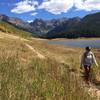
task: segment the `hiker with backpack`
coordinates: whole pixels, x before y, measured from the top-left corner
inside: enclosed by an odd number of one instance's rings
[[[95,57],[93,52],[91,50],[91,46],[90,48],[89,46],[84,49],[86,50],[83,54],[81,60],[81,70],[84,66],[85,74],[85,79],[87,84],[89,84],[90,74],[91,68],[94,63],[98,68],[98,65]]]

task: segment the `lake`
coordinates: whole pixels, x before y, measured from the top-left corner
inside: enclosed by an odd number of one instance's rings
[[[78,47],[82,47],[83,48],[87,46],[91,46],[93,48],[100,48],[100,39],[94,40],[95,39],[91,40],[70,40],[56,41],[50,41],[47,43],[52,44],[57,44],[69,46]]]

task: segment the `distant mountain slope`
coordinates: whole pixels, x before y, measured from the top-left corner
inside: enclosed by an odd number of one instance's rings
[[[33,27],[33,31],[39,35],[39,36],[43,36],[44,35],[56,27],[64,23],[69,19],[66,18],[62,18],[58,19],[46,20],[40,19],[36,19],[32,22],[29,24]]]
[[[44,35],[46,33],[53,28],[51,27],[53,26],[47,25],[46,21],[45,21],[41,19],[35,19],[34,21],[29,24],[33,27],[34,32],[38,34],[40,36]]]
[[[32,22],[31,23],[25,22],[22,20],[18,18],[11,17],[5,16],[7,15],[0,14],[0,20],[10,25],[15,28],[20,29],[20,30],[32,33],[33,35],[34,36],[42,38],[70,38],[87,37],[100,37],[100,12],[97,13],[91,14],[90,14],[86,16],[83,18],[76,17],[72,18],[64,18],[48,20],[38,19],[36,19]]]
[[[67,21],[63,24],[61,24],[53,29],[54,30],[49,31],[46,35],[46,38],[62,38],[66,37],[66,34],[67,35],[69,35],[65,33],[71,33],[73,30],[74,32],[74,30],[81,21],[81,19],[77,17],[76,18],[72,18]],[[70,37],[68,36],[67,36],[67,37]]]
[[[34,34],[34,32],[33,28],[28,22],[24,22],[22,19],[14,17],[9,17],[3,14],[0,14],[0,20],[4,21],[11,24],[16,27],[26,31],[30,32]]]
[[[30,33],[17,28],[11,24],[7,22],[0,20],[0,31],[2,31],[6,33],[9,33],[21,36],[22,37],[27,37],[33,35]]]
[[[100,37],[100,12],[98,13],[92,14],[85,16],[82,20],[78,25],[78,29],[77,29],[79,34],[80,34],[81,37]]]
[[[62,38],[60,37],[65,38],[70,38],[85,37],[100,37],[100,13],[94,13],[96,14],[91,14],[86,16],[82,19],[78,18],[69,19],[65,24],[61,25],[60,25],[56,27],[52,30],[47,33],[45,37],[48,38]]]
[[[8,22],[18,27],[19,28],[29,32],[33,32],[33,28],[32,27],[28,22],[24,22],[24,21],[18,18],[10,17],[9,18]]]

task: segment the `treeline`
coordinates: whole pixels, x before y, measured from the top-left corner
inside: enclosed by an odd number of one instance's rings
[[[87,37],[100,37],[100,13],[95,13],[97,14],[91,14],[86,16],[82,19],[81,20],[75,19],[77,20],[72,21],[72,24],[70,21],[70,25],[67,21],[65,24],[61,25],[60,25],[46,34],[47,35],[43,37],[48,38],[72,38]]]

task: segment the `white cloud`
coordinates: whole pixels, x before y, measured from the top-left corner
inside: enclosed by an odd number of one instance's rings
[[[36,6],[38,6],[38,2],[33,0],[23,0],[25,1],[21,1],[15,4],[17,6],[11,10],[11,12],[20,14],[23,13],[27,12],[34,11],[36,10]]]
[[[74,4],[75,2],[75,7],[79,10],[84,10],[89,11],[96,10],[100,10],[100,0],[75,0]]]
[[[100,0],[43,0],[43,1],[39,6],[39,0],[23,0],[25,1],[21,1],[15,4],[16,7],[11,10],[11,12],[20,14],[23,13],[32,11],[36,11],[37,9],[40,10],[42,9],[47,11],[51,13],[56,15],[59,14],[68,12],[72,7],[74,7],[78,10],[92,11],[93,10],[100,10]],[[38,13],[35,12],[35,13],[30,14],[34,16]]]
[[[30,23],[34,21],[33,20],[29,20],[26,22]]]
[[[33,16],[34,16],[38,14],[39,13],[35,12],[30,14],[32,15]]]
[[[44,0],[43,2],[39,7],[39,9],[44,9],[49,12],[53,14],[61,14],[63,11],[65,13],[66,12],[71,8],[73,7],[73,0]]]
[[[68,12],[68,10],[72,8],[73,7],[74,7],[78,10],[83,10],[87,11],[96,10],[100,10],[100,0],[44,0],[43,2],[39,7],[39,9],[44,9],[49,12],[53,14],[59,14]]]

